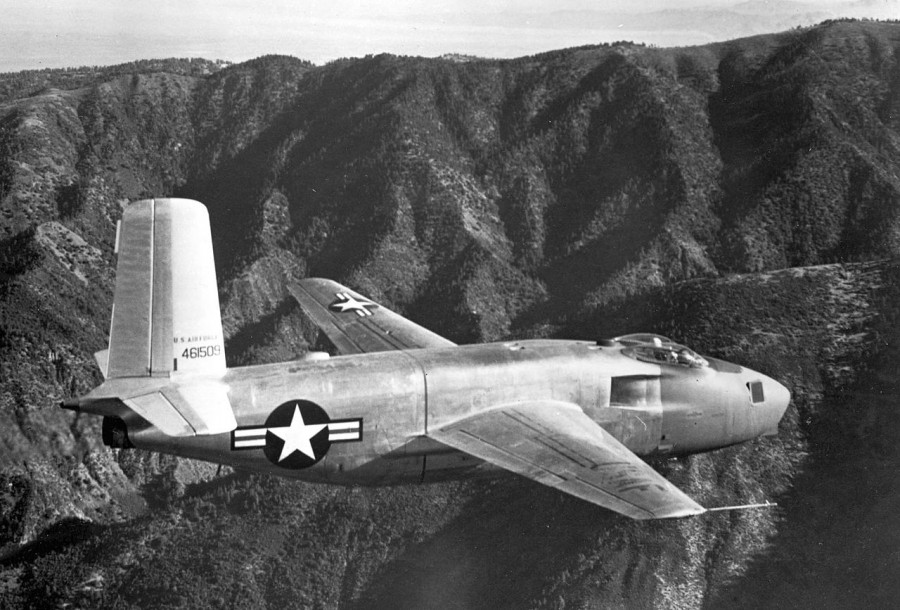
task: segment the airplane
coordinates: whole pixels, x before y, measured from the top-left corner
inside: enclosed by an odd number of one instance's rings
[[[514,473],[635,519],[678,518],[707,511],[639,457],[680,456],[738,444],[763,435],[776,435],[791,393],[777,381],[747,368],[705,356],[657,334],[634,334],[598,341],[535,339],[459,346],[344,286],[327,279],[306,278],[288,287],[293,297],[334,346],[336,353],[311,352],[297,361],[227,368],[208,213],[200,202],[184,199],[147,199],[126,206],[116,232],[117,269],[109,348],[95,354],[105,382],[84,396],[62,403],[64,408],[102,416],[102,441],[111,448],[137,448],[314,482],[349,485],[413,483]]]

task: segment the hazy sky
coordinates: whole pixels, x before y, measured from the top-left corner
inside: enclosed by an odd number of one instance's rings
[[[494,57],[514,57],[559,48],[624,40],[667,46],[695,44],[784,29],[842,15],[900,19],[900,0],[749,0],[521,0],[398,0],[176,0],[0,0],[0,71],[50,67],[114,64],[141,58],[194,57],[240,61],[270,53],[288,54],[320,63],[333,59],[383,52],[428,56],[457,53]]]

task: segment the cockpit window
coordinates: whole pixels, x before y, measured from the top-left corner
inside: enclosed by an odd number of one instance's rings
[[[642,361],[660,364],[665,364],[695,368],[708,367],[708,362],[691,349],[675,344],[668,345],[641,345],[626,349],[623,353]]]

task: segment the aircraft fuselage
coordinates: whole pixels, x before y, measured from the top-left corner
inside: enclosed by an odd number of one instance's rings
[[[178,438],[165,435],[128,409],[109,411],[109,422],[124,421],[129,441],[138,448],[233,465],[238,468],[319,482],[371,485],[433,480],[504,471],[426,437],[427,432],[462,418],[506,405],[542,400],[574,404],[634,453],[644,456],[685,454],[715,449],[774,432],[789,399],[786,388],[766,376],[738,366],[712,360],[707,367],[635,359],[632,346],[615,343],[604,345],[581,341],[536,340],[351,355],[231,369],[213,381],[225,385],[239,427],[231,433]],[[153,383],[183,387],[210,382],[203,376],[174,374]],[[111,384],[128,384],[127,378]]]

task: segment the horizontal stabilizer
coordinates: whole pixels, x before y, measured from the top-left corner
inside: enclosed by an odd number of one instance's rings
[[[123,401],[129,408],[167,435],[172,436],[193,436],[193,429],[170,401],[159,391],[147,394],[136,396]]]
[[[503,406],[471,416],[427,434],[433,438],[449,446],[521,475],[603,507],[636,519],[672,518],[700,514],[706,511],[592,420],[576,404],[554,401],[535,401]]]
[[[81,399],[78,408],[83,411],[106,415],[105,407],[109,404],[109,399],[118,399],[134,412],[169,436],[190,436],[220,434],[236,429],[237,425],[225,386],[213,380],[207,381],[192,380],[191,384],[183,386],[163,384],[153,385],[133,379],[113,379],[106,382]]]

